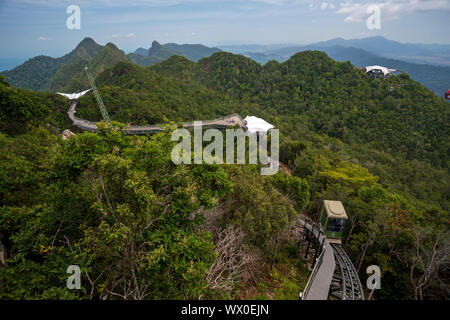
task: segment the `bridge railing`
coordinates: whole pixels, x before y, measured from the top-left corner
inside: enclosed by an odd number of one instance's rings
[[[314,266],[307,283],[304,289],[300,294],[300,296],[301,300],[305,300],[308,295],[313,281],[316,275],[322,264],[325,251],[326,245],[324,241],[322,241],[321,248],[321,252],[317,258],[315,262]],[[320,240],[320,235],[322,235],[324,240],[325,239],[325,235],[323,231],[315,224],[313,223],[309,223],[312,227],[311,234],[312,232],[314,237],[314,230],[317,229],[318,231],[317,238],[319,242]],[[307,221],[305,221],[304,226],[305,229],[306,227]]]
[[[92,131],[96,131],[98,130],[96,122],[88,121],[90,120],[81,119],[75,116],[75,111],[78,101],[78,99],[71,100],[71,105],[68,112],[70,118],[73,122],[74,125],[84,130]],[[219,122],[228,120],[233,119],[237,119],[238,123],[234,123],[240,126],[246,130],[245,122],[239,114],[235,113],[230,115],[222,117],[212,120],[202,120],[204,126],[212,125],[222,129],[230,124],[219,124]],[[153,125],[136,125],[123,129],[128,134],[144,134],[150,132],[155,132],[164,130],[163,126]],[[183,123],[183,127],[190,127],[194,125],[195,121]]]

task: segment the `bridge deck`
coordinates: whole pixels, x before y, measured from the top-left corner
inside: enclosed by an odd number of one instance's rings
[[[202,121],[202,126],[207,127],[222,128],[236,125],[240,127],[245,128],[245,124],[243,120],[240,115],[236,114],[231,115],[213,120]],[[99,130],[95,122],[89,121],[75,117],[76,107],[78,100],[72,100],[72,102],[68,112],[70,118],[73,122],[74,125],[84,130],[92,131],[95,132]],[[125,128],[126,134],[142,134],[163,131],[162,127],[155,125],[143,125],[139,126],[132,126]],[[194,121],[183,123],[183,127],[188,129],[194,127]]]

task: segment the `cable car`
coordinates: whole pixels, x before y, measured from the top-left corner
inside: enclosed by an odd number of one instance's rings
[[[450,100],[450,90],[449,90],[445,93],[444,97],[446,100]]]
[[[320,218],[320,222],[324,232],[327,238],[328,242],[341,244],[341,239],[344,228],[348,218],[342,203],[341,201],[324,200],[324,204],[321,213]]]

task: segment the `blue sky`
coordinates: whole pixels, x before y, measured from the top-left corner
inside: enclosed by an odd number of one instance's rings
[[[0,39],[2,46],[0,57],[1,61],[24,59],[40,54],[55,56],[60,56],[71,51],[86,35],[91,37],[101,44],[113,42],[126,52],[133,51],[138,47],[149,47],[152,41],[184,43],[201,43],[212,46],[247,43],[252,44],[305,44],[338,37],[349,38],[358,38],[379,35],[402,42],[450,43],[450,0],[338,0],[248,0],[244,1],[230,0],[130,0],[126,1],[112,0],[0,0]],[[381,30],[369,30],[366,25],[366,20],[370,14],[366,13],[367,6],[375,3],[381,7]],[[65,22],[69,16],[65,9],[72,4],[81,7],[81,30],[68,30]]]

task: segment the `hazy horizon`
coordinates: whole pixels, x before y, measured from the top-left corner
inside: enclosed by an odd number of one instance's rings
[[[173,43],[177,42],[162,42],[157,39],[150,40],[148,44],[139,45],[134,48],[123,48],[118,45],[113,40],[102,43],[96,40],[95,37],[88,35],[73,43],[72,49],[65,51],[61,51],[60,53],[52,55],[44,52],[40,54],[29,55],[9,57],[0,55],[0,71],[10,70],[22,64],[29,59],[40,55],[49,56],[55,58],[61,57],[73,50],[83,39],[87,37],[91,38],[100,45],[105,45],[109,42],[115,43],[119,49],[123,50],[127,54],[133,52],[139,48],[150,48],[153,41],[156,41],[162,44]],[[270,43],[266,44],[262,43],[248,43],[244,42],[240,43],[234,42],[219,44],[211,44],[199,43],[179,42],[176,44],[200,44],[211,47],[215,47],[222,49],[229,47],[257,46],[266,47],[276,47],[281,48],[291,46],[305,46],[316,43],[316,42],[327,41],[343,37],[337,37],[324,40],[320,40],[313,42],[302,42],[280,43]],[[393,39],[385,39],[396,41],[402,43],[427,44],[420,42],[403,42]],[[429,45],[450,45],[447,43],[429,43]],[[371,37],[365,37],[363,38],[342,38],[346,40],[370,38]]]
[[[101,44],[112,42],[125,51],[132,51],[139,47],[149,47],[153,39],[163,43],[199,43],[209,46],[241,44],[306,44],[340,37],[348,39],[378,36],[401,42],[429,44],[433,43],[450,44],[450,35],[444,30],[450,30],[450,0],[380,0],[376,2],[380,11],[380,29],[368,29],[367,23],[372,0],[249,0],[245,1],[233,0],[131,0],[127,1],[113,0],[5,0],[0,2],[0,41],[8,46],[3,46],[0,58],[30,57],[42,54],[52,56],[59,56],[70,51],[82,39],[87,36],[91,37]],[[66,11],[72,4],[80,8],[80,29],[70,29],[65,25],[71,13]]]

